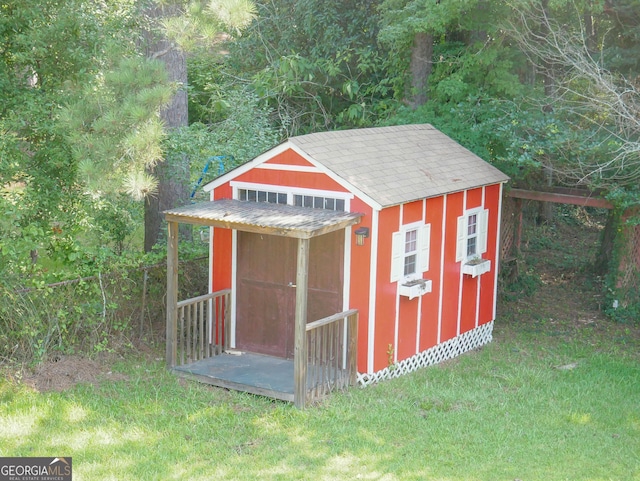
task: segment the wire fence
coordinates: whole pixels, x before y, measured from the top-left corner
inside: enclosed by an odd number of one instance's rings
[[[0,361],[37,362],[55,353],[96,352],[119,348],[123,344],[133,344],[140,341],[151,343],[163,342],[166,316],[166,265],[160,264],[132,270],[122,270],[26,289],[4,284],[0,285]],[[181,294],[184,298],[206,293],[208,262],[206,257],[180,262],[180,278]]]
[[[629,210],[623,215],[621,229],[618,234],[620,237],[620,260],[618,268],[617,285],[617,293],[620,298],[618,301],[621,307],[627,307],[640,304],[640,227],[637,223],[629,222],[633,218],[637,219],[640,215],[640,209]]]
[[[640,218],[640,209],[627,209],[622,218],[620,224],[616,226],[615,239],[612,248],[618,254],[611,257],[618,261],[608,267],[611,276],[614,280],[611,286],[615,292],[608,293],[615,301],[615,308],[627,308],[638,309],[640,305],[640,224],[631,220]],[[522,230],[525,223],[530,222],[531,215],[522,215],[528,208],[537,210],[539,201],[528,201],[523,203],[522,199],[504,197],[502,208],[501,237],[501,276],[509,280],[514,280],[519,274],[519,267],[522,260],[520,251],[522,239]]]

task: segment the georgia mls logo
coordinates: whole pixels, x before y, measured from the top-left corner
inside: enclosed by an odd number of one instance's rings
[[[63,458],[39,457],[31,457],[29,458],[0,458],[0,481],[72,481],[72,457]]]

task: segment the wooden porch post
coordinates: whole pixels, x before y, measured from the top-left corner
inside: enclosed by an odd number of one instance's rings
[[[359,313],[357,312],[347,317],[349,338],[348,339],[348,356],[347,360],[348,364],[349,380],[349,386],[353,386],[357,384],[357,351],[358,321]]]
[[[177,325],[178,309],[177,305],[178,301],[178,222],[168,222],[167,268],[167,302],[166,335],[166,362],[168,368],[172,368],[176,365],[177,355]]]
[[[299,238],[298,242],[297,265],[295,318],[294,345],[294,405],[298,408],[304,408],[306,403],[307,385],[307,348],[306,341],[308,272],[309,262],[309,247],[310,243],[309,239]]]

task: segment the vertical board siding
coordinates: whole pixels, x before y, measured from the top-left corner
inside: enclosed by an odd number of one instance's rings
[[[501,193],[501,185],[497,184],[485,187],[485,203],[484,207],[489,210],[489,220],[487,242],[487,251],[483,257],[490,259],[492,264],[491,270],[481,276],[480,295],[480,302],[478,320],[478,325],[485,324],[494,320],[494,308],[496,301],[496,283],[499,265],[499,256],[497,250],[498,240]]]
[[[487,282],[486,273],[473,279],[468,276],[463,276],[463,281],[462,308],[460,324],[460,334],[467,332],[477,327],[477,323],[479,310],[479,303],[478,294],[481,286]],[[466,209],[480,208],[486,209],[484,196],[485,192],[484,188],[478,188],[467,191],[467,202]],[[479,250],[483,258],[488,258],[486,251],[486,224],[483,226],[483,220],[486,221],[486,215],[481,211],[479,219],[480,238],[484,239],[484,243],[479,245]],[[496,265],[492,260],[492,269]]]
[[[462,275],[462,296],[460,322],[460,331],[458,335],[476,328],[477,298],[478,283],[484,281],[484,275],[473,278],[468,275]]]
[[[405,225],[421,221],[424,221],[424,216],[423,209],[424,201],[422,200],[411,202],[403,205],[402,225]]]
[[[418,325],[418,310],[421,298],[417,297],[410,300],[406,297],[400,295],[399,304],[399,313],[398,317],[399,329],[399,334],[397,346],[397,360],[402,360],[416,354],[416,340]]]
[[[372,373],[374,364],[375,327],[376,319],[376,305],[378,297],[377,281],[378,271],[378,263],[377,261],[379,249],[380,225],[380,211],[373,209],[371,217],[372,229],[370,265],[371,273],[369,281],[369,292],[368,309],[369,315],[367,321],[368,328],[367,343],[367,363],[365,372]]]
[[[396,310],[396,301],[397,283],[390,283],[391,267],[392,233],[397,231],[400,221],[400,206],[394,206],[381,211],[379,217],[379,240],[377,261],[376,300],[376,320],[374,346],[374,359],[373,372],[380,370],[389,366],[389,359],[388,352],[394,345]]]
[[[420,316],[419,310],[421,303],[421,298],[408,299],[408,297],[398,296],[398,330],[397,328],[398,337],[396,341],[397,351],[395,354],[395,361],[402,360],[416,354],[416,341],[418,334],[418,320]],[[408,203],[402,206],[402,226],[419,222],[423,224],[425,220],[424,211],[424,200],[421,200]],[[403,256],[404,254],[404,239],[401,240]]]
[[[232,278],[232,230],[220,228],[213,228],[213,256],[212,291],[231,288]]]
[[[424,277],[432,281],[432,292],[423,296],[422,301],[422,310],[421,327],[419,349],[423,351],[436,345],[438,340],[439,297],[441,286],[440,282],[441,266],[441,260],[443,255],[444,247],[441,241],[443,232],[442,225],[444,202],[444,196],[426,199],[426,211],[425,222],[431,225],[431,244],[430,253],[429,270]]]
[[[472,189],[467,191],[466,196],[467,194],[466,207],[467,210],[480,207],[482,206],[483,194],[483,188]]]
[[[370,316],[369,307],[371,286],[375,284],[376,280],[372,272],[372,249],[375,233],[373,223],[373,209],[356,196],[351,202],[351,212],[362,212],[364,215],[362,223],[353,227],[349,239],[351,251],[351,260],[349,282],[349,307],[359,310],[358,323],[357,354],[357,368],[359,372],[367,372],[368,356],[369,320]],[[354,230],[360,227],[368,227],[370,231],[370,237],[366,239],[364,246],[356,246]]]
[[[231,199],[232,197],[233,190],[230,183],[226,183],[214,189],[211,193],[212,195],[212,200],[227,199]]]
[[[445,217],[444,264],[443,280],[441,288],[443,297],[440,342],[443,342],[453,338],[457,335],[457,325],[458,313],[460,277],[461,264],[456,261],[457,218],[463,213],[464,201],[464,193],[461,192],[447,195],[447,201]]]

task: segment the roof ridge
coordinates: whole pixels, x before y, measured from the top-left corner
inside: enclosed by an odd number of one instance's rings
[[[327,138],[328,136],[343,137],[369,135],[382,133],[415,130],[438,130],[428,123],[423,123],[419,124],[403,124],[387,126],[378,126],[353,129],[335,130],[312,132],[291,137],[287,140],[293,140],[313,137],[321,135]]]

